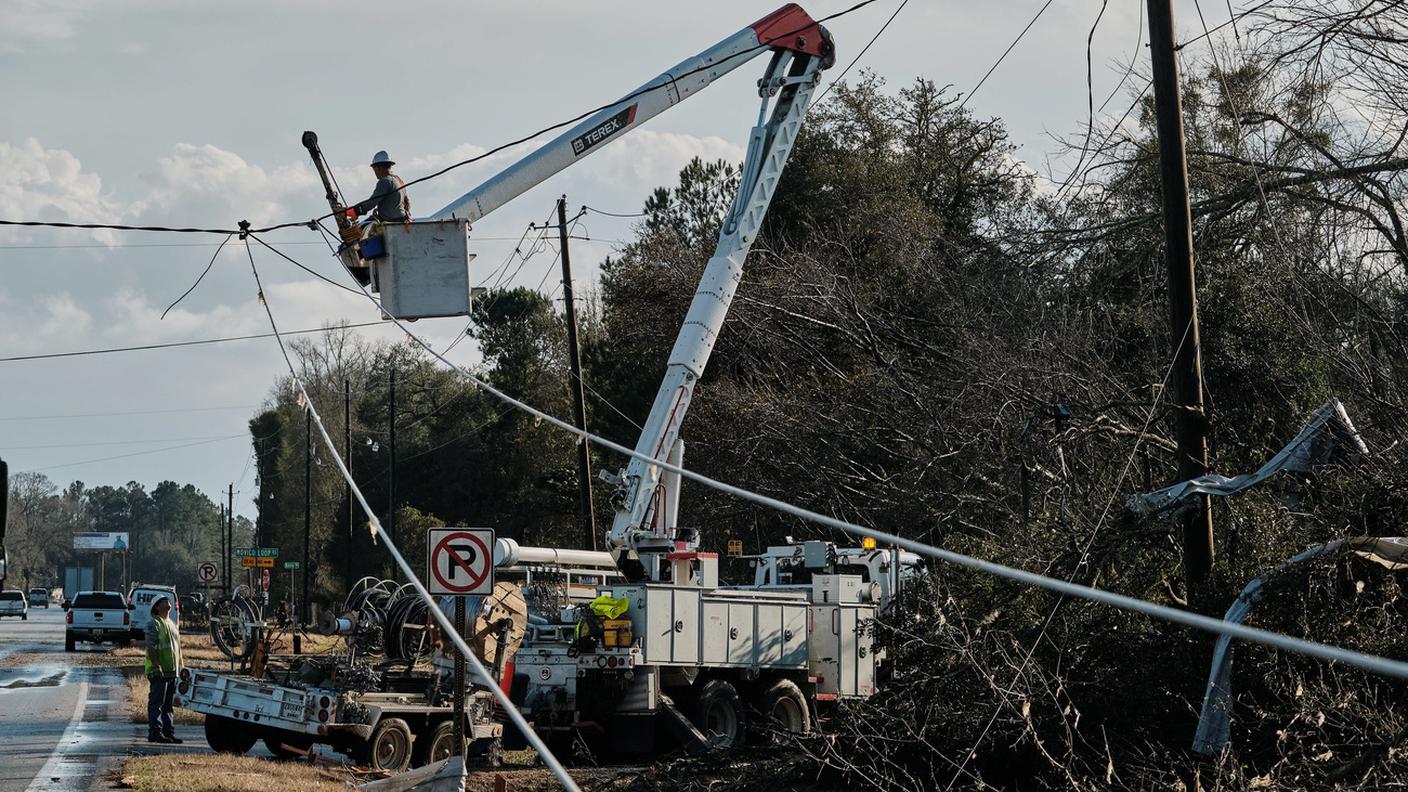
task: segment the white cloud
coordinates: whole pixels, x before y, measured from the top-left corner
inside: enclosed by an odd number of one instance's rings
[[[150,192],[133,204],[134,214],[152,222],[233,227],[238,220],[246,219],[257,225],[281,221],[307,212],[306,208],[321,195],[321,189],[310,165],[297,163],[275,167],[271,170],[248,162],[239,155],[210,144],[198,145],[180,143],[175,146],[171,154],[160,159],[155,171],[142,174]]]
[[[0,29],[0,53],[19,53],[38,43],[50,43],[74,38],[78,31],[78,23],[82,15],[82,4],[65,0],[9,0],[4,9],[5,23]]]
[[[101,178],[97,174],[84,172],[78,158],[66,150],[45,148],[37,139],[29,138],[22,143],[13,145],[0,140],[0,217],[56,222],[110,222],[120,217],[120,208],[111,196],[103,194]],[[0,238],[12,241],[31,238],[31,234],[16,228],[0,229]],[[96,238],[107,240],[111,235],[95,233]]]
[[[659,186],[676,185],[679,171],[696,156],[706,162],[722,159],[740,165],[746,153],[745,147],[717,136],[703,137],[677,133],[636,130],[629,139],[607,148],[594,158],[583,164],[583,175],[595,178],[604,186],[643,195]]]

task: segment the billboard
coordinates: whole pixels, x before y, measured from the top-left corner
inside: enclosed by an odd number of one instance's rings
[[[79,532],[74,534],[74,549],[78,550],[123,551],[129,549],[129,534],[125,532]]]

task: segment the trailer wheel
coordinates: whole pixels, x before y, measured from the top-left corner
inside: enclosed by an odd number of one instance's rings
[[[252,748],[257,739],[256,735],[242,724],[232,719],[219,716],[207,715],[204,724],[204,730],[207,742],[212,749],[218,753],[245,754]]]
[[[404,720],[397,718],[386,718],[377,724],[367,742],[360,746],[355,758],[361,763],[373,769],[397,773],[404,771],[410,764],[413,740],[410,728]]]
[[[290,735],[285,736],[267,736],[263,738],[264,745],[277,760],[289,761],[304,758],[312,749],[314,742],[311,738],[294,737]]]
[[[726,750],[741,746],[744,742],[746,720],[740,697],[734,686],[725,680],[713,679],[705,683],[695,699],[692,719],[695,724],[715,748]]]
[[[428,736],[417,739],[413,752],[413,766],[418,767],[447,759],[454,753],[454,725],[452,721],[441,721]]]
[[[799,687],[790,680],[782,678],[769,687],[761,697],[760,718],[760,732],[766,737],[775,737],[781,734],[805,735],[811,732],[811,718],[807,700]]]

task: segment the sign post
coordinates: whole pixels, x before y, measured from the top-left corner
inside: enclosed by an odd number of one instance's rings
[[[481,528],[433,528],[428,530],[427,542],[428,590],[432,595],[451,595],[454,599],[453,627],[462,638],[466,637],[468,596],[491,594],[494,586],[493,564],[494,530]],[[456,650],[454,670],[454,744],[452,755],[464,757],[465,733],[466,662],[463,655]]]

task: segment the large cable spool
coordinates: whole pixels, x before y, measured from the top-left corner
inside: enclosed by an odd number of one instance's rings
[[[503,659],[512,658],[523,641],[527,623],[528,607],[522,591],[516,584],[500,581],[482,602],[470,632],[470,647],[480,659],[487,663],[496,660],[500,631],[499,624],[507,622]]]

